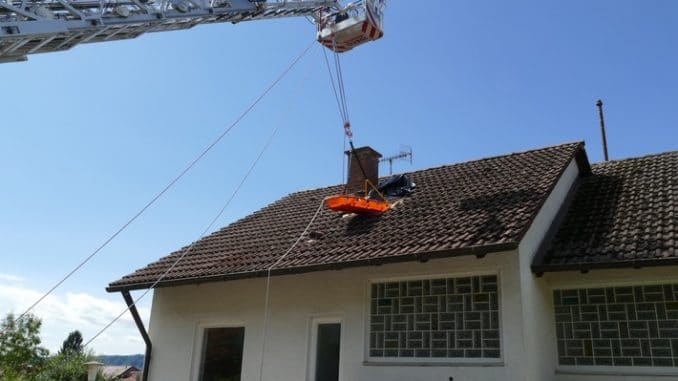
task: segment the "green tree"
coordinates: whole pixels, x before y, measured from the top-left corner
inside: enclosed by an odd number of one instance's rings
[[[66,339],[65,339],[59,352],[59,354],[62,354],[66,356],[77,354],[82,354],[83,348],[83,341],[82,334],[77,330],[70,333]]]
[[[64,341],[60,350],[57,355],[48,359],[41,372],[32,381],[85,381],[87,378],[87,371],[85,363],[95,360],[95,355],[91,352],[85,353],[82,346],[83,341],[81,333],[77,330],[70,333]]]
[[[33,315],[29,314],[20,319],[16,319],[13,314],[8,314],[4,319],[0,325],[0,371],[2,380],[10,380],[26,378],[29,379],[39,372],[47,357],[48,351],[40,346],[41,342],[40,336],[41,320]]]
[[[84,364],[95,359],[95,356],[91,353],[82,353],[69,352],[65,353],[61,353],[49,359],[39,374],[35,377],[33,381],[83,381],[87,380],[87,370]]]

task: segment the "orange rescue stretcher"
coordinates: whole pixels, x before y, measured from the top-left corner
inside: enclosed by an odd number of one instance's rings
[[[340,212],[362,214],[377,214],[385,212],[390,208],[390,204],[386,200],[381,192],[368,180],[365,181],[365,195],[367,195],[367,191],[368,185],[372,187],[381,198],[381,200],[369,199],[370,198],[353,195],[345,194],[330,196],[325,199],[325,203],[327,207],[334,211]]]

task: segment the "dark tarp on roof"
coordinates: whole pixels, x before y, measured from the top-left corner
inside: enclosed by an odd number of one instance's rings
[[[410,180],[408,176],[404,174],[398,174],[386,178],[380,179],[377,189],[384,197],[391,198],[402,197],[410,195],[416,187],[416,184]],[[369,198],[380,198],[373,189],[369,193]]]
[[[274,274],[309,271],[401,261],[411,261],[430,257],[479,254],[515,249],[563,172],[575,156],[584,160],[583,143],[571,143],[557,146],[412,172],[407,176],[417,184],[416,191],[401,200],[392,210],[377,216],[356,216],[348,218],[324,208],[312,227],[312,239],[303,240],[276,268]],[[159,286],[203,282],[246,277],[263,276],[265,272],[297,239],[325,197],[342,192],[342,185],[294,193],[198,241],[188,255],[171,271]],[[184,252],[180,250],[110,284],[108,291],[147,288]]]
[[[676,243],[678,239],[678,151],[661,154],[597,164],[592,166],[592,175],[582,179],[567,213],[552,241],[545,251],[536,257],[532,270],[538,274],[549,271],[580,270],[619,267],[636,267],[656,265],[678,264],[678,249]]]

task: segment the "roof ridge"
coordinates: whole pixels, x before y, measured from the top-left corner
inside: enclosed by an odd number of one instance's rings
[[[157,262],[170,259],[190,248],[200,241],[210,240],[221,235],[233,225],[244,223],[260,216],[266,212],[269,208],[273,207],[283,201],[307,193],[317,193],[323,190],[329,190],[332,188],[339,188],[343,186],[342,183],[328,186],[290,192],[264,205],[258,209],[244,216],[238,218],[224,226],[215,230],[196,240],[166,255],[159,258]],[[514,156],[571,145],[583,145],[584,141],[574,141],[565,143],[503,154],[499,155],[453,163],[438,166],[419,169],[406,173],[418,173],[438,169],[458,166],[476,162]],[[133,275],[134,274],[128,274],[122,278]]]
[[[592,167],[598,167],[632,161],[652,158],[674,154],[678,154],[678,150],[671,150],[673,151],[668,151],[657,153],[646,154],[641,156],[627,157],[628,158],[617,159],[606,161],[594,163],[591,164]]]
[[[411,171],[402,172],[393,174],[393,176],[402,174],[422,172],[437,169],[451,167],[461,165],[466,165],[470,163],[491,160],[519,155],[561,147],[572,145],[584,145],[585,141],[572,141],[559,144],[551,145],[538,148],[533,148],[521,151],[517,151],[474,159],[470,159],[462,161],[451,163],[421,168]],[[333,185],[299,190],[290,192],[285,196],[288,197],[297,194],[308,192],[315,192],[324,189],[343,186],[343,184],[335,184]],[[385,176],[380,176],[381,179],[392,175],[387,175]]]

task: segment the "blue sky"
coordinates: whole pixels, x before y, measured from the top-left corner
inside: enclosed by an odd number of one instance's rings
[[[405,171],[584,139],[592,162],[602,160],[595,100],[604,99],[611,159],[617,159],[678,149],[678,97],[678,3],[674,1],[577,0],[564,2],[526,1],[426,1],[391,1],[386,14],[385,38],[341,56],[356,145],[370,145],[385,154],[396,153],[402,143],[414,147],[414,163],[398,162],[395,171]],[[134,40],[81,46],[67,52],[33,56],[25,63],[0,65],[2,116],[0,146],[0,258],[0,314],[21,309],[39,292],[47,289],[102,242],[168,182],[263,90],[314,37],[314,27],[302,18],[248,23],[200,26],[188,31],[150,34]],[[279,135],[218,225],[222,226],[293,191],[340,183],[342,175],[342,129],[319,46],[314,48],[294,70],[242,123],[169,193],[55,294],[48,306],[36,311],[45,319],[45,343],[54,350],[72,329],[83,329],[86,339],[122,306],[120,295],[105,294],[104,287],[110,282],[194,240],[236,186],[276,124],[282,126]],[[126,319],[93,346],[98,353],[133,353],[144,351],[132,322]],[[147,316],[150,298],[141,305]]]

